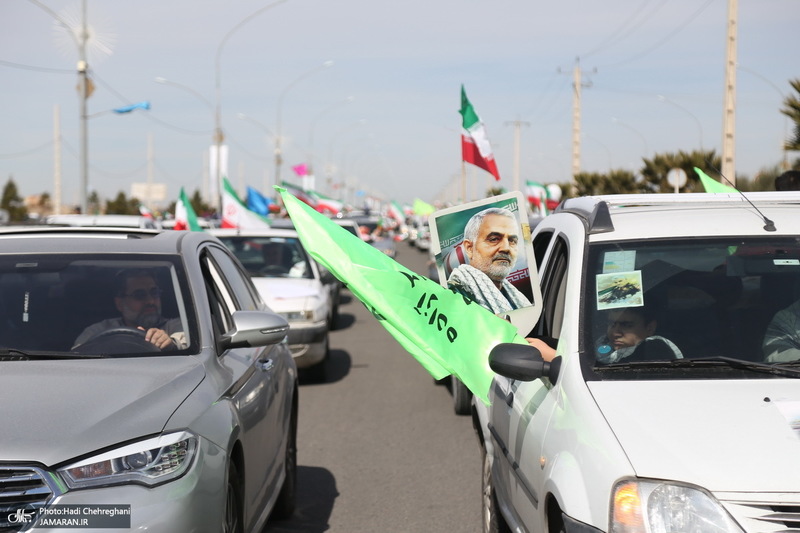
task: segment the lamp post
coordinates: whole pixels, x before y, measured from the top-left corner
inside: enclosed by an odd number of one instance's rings
[[[275,180],[276,184],[280,184],[280,174],[282,162],[282,149],[281,145],[282,123],[282,111],[283,101],[289,90],[301,81],[315,73],[321,70],[328,68],[333,65],[333,61],[329,60],[312,69],[305,72],[296,78],[285,87],[280,94],[278,100],[276,116],[276,129],[274,154],[275,158]]]
[[[226,33],[217,48],[215,62],[215,100],[216,102],[214,115],[215,119],[215,128],[213,138],[214,155],[215,157],[211,191],[215,196],[214,200],[218,212],[221,216],[222,200],[221,201],[222,161],[222,152],[224,137],[221,115],[221,55],[223,47],[231,36],[245,24],[253,18],[261,13],[287,1],[288,0],[277,0],[257,10],[246,17]]]
[[[680,109],[690,116],[695,122],[698,128],[699,137],[700,143],[700,148],[701,154],[703,151],[703,131],[702,124],[698,118],[686,108],[673,101],[662,95],[656,95],[660,102],[668,103]]]
[[[309,153],[308,176],[310,176],[313,181],[314,178],[313,164],[314,148],[314,135],[316,126],[320,118],[331,111],[341,106],[351,102],[355,99],[352,95],[328,107],[314,117],[311,122],[309,137]],[[315,189],[312,185],[309,189]]]
[[[328,144],[327,150],[326,179],[326,184],[328,188],[328,193],[332,195],[332,183],[333,171],[335,167],[333,163],[333,155],[332,150],[334,142],[342,137],[345,132],[352,130],[357,127],[366,124],[366,119],[359,119],[359,120],[344,127],[336,131],[332,136]]]

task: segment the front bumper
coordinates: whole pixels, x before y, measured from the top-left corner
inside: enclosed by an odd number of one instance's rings
[[[153,487],[131,484],[81,490],[73,490],[60,494],[49,505],[75,505],[88,508],[98,505],[130,506],[130,529],[93,528],[84,530],[96,533],[118,533],[122,531],[135,531],[152,533],[201,532],[222,529],[225,515],[225,493],[227,470],[227,458],[225,452],[203,438],[192,466],[181,478]],[[79,531],[74,528],[61,528],[35,525],[31,531],[35,533],[65,533]]]

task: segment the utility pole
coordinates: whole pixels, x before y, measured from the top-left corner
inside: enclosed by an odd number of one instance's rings
[[[724,102],[722,158],[722,175],[734,185],[736,184],[735,165],[735,100],[736,86],[737,36],[738,0],[728,0],[728,14],[726,48],[725,85]]]
[[[523,125],[530,126],[529,122],[518,120],[516,120],[506,124],[512,124],[514,127],[514,155],[513,178],[513,191],[520,191],[520,148],[521,128]]]
[[[576,191],[575,176],[580,173],[581,169],[581,91],[582,87],[591,87],[591,81],[586,82],[582,82],[582,75],[580,67],[580,59],[578,56],[573,69],[573,117],[572,140],[572,175],[569,192],[570,196],[574,196]]]
[[[53,214],[61,214],[62,177],[62,164],[61,160],[62,152],[61,137],[60,114],[60,107],[57,103],[54,107],[54,197],[52,198],[53,204]]]

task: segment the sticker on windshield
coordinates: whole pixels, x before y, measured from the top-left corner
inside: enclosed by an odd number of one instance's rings
[[[635,307],[644,305],[641,271],[633,271],[604,274],[598,274],[596,278],[597,288],[597,309],[601,310],[622,307]]]
[[[602,269],[603,273],[608,273],[629,272],[634,270],[635,264],[636,250],[632,250],[630,251],[610,251],[604,253],[603,265]]]

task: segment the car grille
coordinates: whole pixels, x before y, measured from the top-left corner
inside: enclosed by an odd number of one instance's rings
[[[18,509],[32,510],[45,506],[54,496],[53,490],[47,482],[47,472],[35,467],[13,466],[0,466],[0,533],[15,531],[20,531],[20,524],[10,522],[9,518],[16,513]]]
[[[756,533],[800,532],[800,495],[783,495],[789,496],[791,500],[787,502],[783,497],[780,503],[773,502],[735,501],[722,501],[724,505],[745,531]]]

